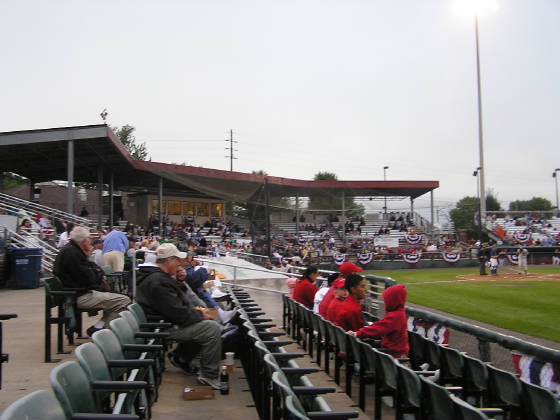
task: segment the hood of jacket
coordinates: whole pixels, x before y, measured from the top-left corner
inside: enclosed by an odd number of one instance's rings
[[[386,311],[393,311],[404,308],[406,300],[407,292],[405,286],[401,284],[397,284],[389,287],[382,292],[382,296],[385,303],[385,307]]]
[[[155,266],[143,266],[145,267],[140,267],[140,268],[137,273],[136,282],[137,285],[139,285],[151,274],[155,272],[159,272],[165,275],[166,275],[159,267]]]

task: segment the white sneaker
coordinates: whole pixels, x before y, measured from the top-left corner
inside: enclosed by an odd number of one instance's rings
[[[227,293],[225,293],[216,288],[212,290],[211,297],[214,298],[218,299],[227,295]]]
[[[232,320],[237,314],[237,310],[235,308],[234,310],[228,311],[220,311],[220,321],[223,323],[221,324],[226,324]]]
[[[220,390],[222,389],[222,385],[220,380],[219,379],[219,378],[214,379],[210,379],[206,378],[201,375],[197,378],[201,384],[210,386],[214,389],[216,390]]]

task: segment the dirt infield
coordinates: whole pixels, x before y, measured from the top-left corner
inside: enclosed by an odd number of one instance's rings
[[[493,276],[489,274],[485,276],[476,274],[460,275],[456,277],[461,280],[482,281],[490,282],[495,281],[530,282],[556,282],[560,283],[560,274],[556,273],[540,273],[518,274],[514,272],[509,273],[503,273]]]

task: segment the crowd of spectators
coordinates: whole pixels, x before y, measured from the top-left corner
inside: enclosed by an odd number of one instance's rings
[[[293,299],[344,330],[349,334],[354,335],[364,340],[377,339],[381,341],[370,343],[395,357],[407,357],[409,350],[408,344],[407,319],[405,312],[406,290],[405,285],[396,285],[389,287],[381,293],[385,304],[385,316],[377,322],[371,323],[364,321],[362,306],[365,302],[367,287],[365,279],[359,274],[363,269],[350,262],[345,262],[340,267],[340,273],[335,273],[325,280],[318,277],[318,270],[314,265],[307,266],[302,276],[295,285],[292,296]]]

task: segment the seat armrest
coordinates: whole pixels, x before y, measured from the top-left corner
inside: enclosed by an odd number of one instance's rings
[[[261,341],[267,346],[283,346],[288,345],[293,343],[293,341],[291,340],[273,340],[263,341],[265,340]]]
[[[165,338],[169,337],[169,333],[167,332],[145,332],[141,331],[135,333],[135,338]]]
[[[317,368],[301,368],[285,367],[287,368],[282,367],[281,370],[287,375],[294,374],[305,375],[311,373],[319,372],[321,370]]]
[[[336,392],[336,388],[334,387],[326,387],[304,386],[292,386],[292,389],[295,394],[300,395],[316,395],[321,394],[332,393]]]
[[[155,351],[159,351],[163,350],[163,345],[157,345],[137,344],[125,344],[122,346],[123,350],[132,351],[145,351],[150,352]]]
[[[298,358],[302,357],[306,355],[306,353],[272,353],[272,354],[276,359],[281,360],[291,359]]]
[[[127,359],[125,360],[111,360],[107,361],[108,366],[111,368],[123,367],[126,368],[136,368],[149,367],[155,365],[155,359]]]
[[[140,328],[170,328],[173,324],[169,322],[147,322],[143,323],[140,323]]]
[[[311,420],[337,420],[342,419],[340,420],[351,418],[357,418],[360,414],[356,411],[324,411],[326,412],[318,411],[312,411],[306,413],[307,417]]]
[[[94,381],[90,383],[93,390],[103,390],[119,392],[131,390],[146,389],[148,385],[146,381]]]
[[[139,416],[130,414],[113,414],[91,413],[73,413],[70,420],[135,420],[139,419]]]

